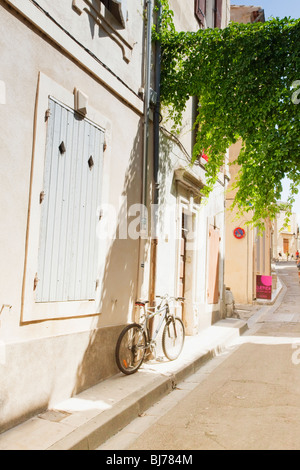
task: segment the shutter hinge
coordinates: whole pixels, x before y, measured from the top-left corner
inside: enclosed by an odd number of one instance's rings
[[[45,121],[47,121],[51,114],[50,108],[48,108],[45,113]]]
[[[39,279],[37,275],[37,272],[34,279],[34,283],[33,290],[37,290],[36,289]]]
[[[103,151],[105,152],[107,148],[107,144],[106,139],[103,144]]]
[[[43,191],[41,191],[40,194],[40,205],[43,201],[45,196],[45,192]]]

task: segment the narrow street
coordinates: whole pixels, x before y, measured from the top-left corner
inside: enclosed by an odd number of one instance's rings
[[[267,306],[264,314],[254,322],[249,321],[249,330],[226,351],[210,361],[195,374],[184,381],[170,394],[100,447],[98,450],[254,450],[296,450],[300,449],[300,286],[295,262],[282,262],[277,264],[277,272],[283,284],[283,288],[274,305]]]

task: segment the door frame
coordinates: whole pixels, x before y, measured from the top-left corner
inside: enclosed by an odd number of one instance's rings
[[[189,199],[179,191],[177,198],[177,237],[176,260],[175,287],[175,295],[185,297],[185,301],[183,305],[180,309],[180,313],[187,329],[194,326],[189,324],[193,316],[193,305],[195,301],[195,288],[197,281],[197,272],[196,267],[197,259],[196,255],[198,238],[198,232],[197,228],[198,224],[198,219],[200,204],[195,204],[191,193]],[[180,291],[181,255],[182,239],[182,222],[183,214],[186,214],[187,218],[187,230],[192,236],[187,238],[185,242],[184,274],[185,278],[182,295]]]

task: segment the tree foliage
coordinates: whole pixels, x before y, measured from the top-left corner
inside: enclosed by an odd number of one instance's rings
[[[169,8],[167,0],[161,0],[163,11],[160,30],[154,34],[155,39],[161,42],[162,54],[161,101],[176,125],[180,126],[187,101],[192,96],[198,97],[199,103],[197,122],[197,141],[193,151],[193,160],[204,151],[210,157],[206,166],[208,183],[207,192],[211,190],[218,176],[219,169],[223,164],[226,150],[234,143],[242,139],[243,145],[236,163],[241,165],[237,183],[235,203],[241,213],[254,209],[253,223],[258,225],[259,221],[268,217],[273,218],[277,210],[282,191],[282,180],[286,176],[291,180],[290,203],[298,191],[300,183],[300,128],[299,124],[300,98],[300,21],[289,18],[281,19],[273,19],[264,23],[246,24],[232,23],[224,29],[207,29],[194,32],[177,32],[173,23],[173,13]]]

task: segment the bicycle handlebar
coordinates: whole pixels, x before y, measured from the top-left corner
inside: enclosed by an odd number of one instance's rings
[[[159,298],[163,300],[168,300],[183,301],[181,302],[185,301],[185,298],[183,297],[170,297],[170,296],[166,294],[167,295],[161,296],[157,295],[156,298]],[[139,301],[135,301],[135,305],[140,306],[145,306],[148,302],[149,304],[149,300],[145,301],[137,300]]]
[[[169,300],[173,299],[177,301],[178,300],[183,301],[186,299],[183,297],[173,297],[169,296],[166,294],[165,296],[161,296],[157,295],[156,297],[158,298],[165,299],[171,299]]]

